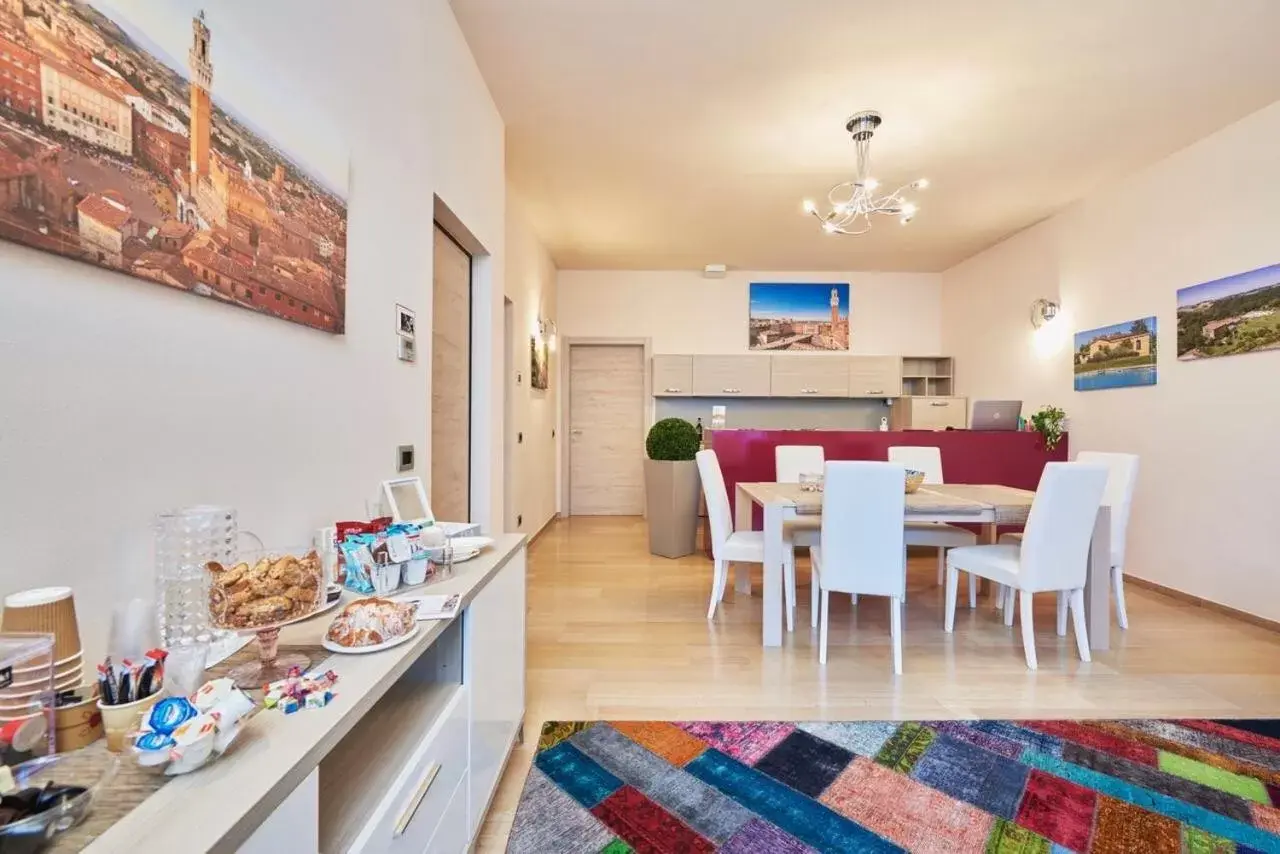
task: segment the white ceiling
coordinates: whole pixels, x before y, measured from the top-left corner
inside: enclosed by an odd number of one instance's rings
[[[452,0],[453,7],[506,123],[509,180],[528,205],[535,227],[561,268],[681,269],[715,263],[760,270],[942,270],[1087,194],[1280,98],[1280,0],[668,0]],[[886,120],[871,147],[873,175],[890,186],[926,175],[933,185],[919,197],[921,212],[909,227],[887,219],[862,237],[827,236],[799,211],[802,198],[824,199],[829,186],[852,176],[853,148],[843,126],[849,113],[878,109]],[[1212,191],[1188,175],[1188,202]]]

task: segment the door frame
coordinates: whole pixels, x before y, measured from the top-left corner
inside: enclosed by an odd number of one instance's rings
[[[435,273],[434,258],[434,234],[437,230],[452,244],[467,257],[467,326],[468,330],[467,369],[468,400],[466,430],[466,444],[468,449],[466,494],[467,520],[458,520],[472,522],[476,520],[475,495],[475,414],[476,404],[475,333],[476,313],[475,308],[476,254],[449,230],[447,226],[438,219],[433,219],[432,300],[431,322],[432,337],[437,331],[434,310],[434,277]],[[434,368],[434,359],[428,361],[428,383],[432,382],[431,372]],[[432,433],[429,437],[429,444],[434,445],[434,412],[432,412]],[[427,481],[433,480],[429,470]],[[428,344],[434,346],[434,337]],[[434,462],[434,454],[429,458]]]
[[[642,444],[653,421],[655,404],[652,394],[651,338],[646,337],[563,336],[558,343],[561,355],[557,363],[561,391],[558,419],[561,444],[559,483],[559,517],[571,517],[570,490],[571,452],[570,416],[571,410],[571,375],[572,347],[577,346],[638,346],[642,348],[644,379],[642,406],[641,433]]]

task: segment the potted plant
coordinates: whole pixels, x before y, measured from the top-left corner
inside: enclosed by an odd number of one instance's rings
[[[694,553],[697,544],[699,479],[695,456],[700,447],[700,439],[695,426],[680,418],[666,418],[657,422],[651,427],[646,440],[647,459],[645,465],[646,509],[651,554],[675,559]]]
[[[1066,415],[1063,409],[1051,406],[1044,406],[1031,415],[1031,422],[1033,427],[1041,436],[1046,451],[1052,451],[1060,441],[1065,431],[1066,421]]]

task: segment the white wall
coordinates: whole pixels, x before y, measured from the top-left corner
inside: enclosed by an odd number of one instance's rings
[[[47,584],[70,584],[76,589],[83,635],[92,653],[105,645],[109,603],[150,589],[149,521],[160,509],[210,501],[238,508],[241,524],[278,548],[308,543],[313,529],[341,518],[362,518],[382,479],[394,475],[395,446],[416,443],[419,473],[429,476],[429,345],[415,366],[397,361],[392,308],[397,301],[419,310],[419,335],[429,335],[433,195],[439,195],[495,257],[477,270],[477,323],[501,322],[504,227],[503,126],[445,0],[393,0],[374,15],[349,2],[285,0],[236,13],[232,29],[254,55],[268,55],[299,78],[298,87],[345,138],[351,157],[347,334],[333,336],[6,243],[0,245],[0,540],[8,545],[0,570],[0,592]],[[487,425],[501,422],[501,337],[488,329],[493,351],[478,356],[477,440],[498,451],[483,456],[480,490],[488,519],[501,520],[501,435]],[[126,13],[139,14],[146,0],[117,1]]]
[[[1022,398],[1030,408],[1049,403],[1064,406],[1070,418],[1071,448],[1139,453],[1142,462],[1129,536],[1129,573],[1270,619],[1280,619],[1280,578],[1274,569],[1280,538],[1274,486],[1280,473],[1274,434],[1280,421],[1280,351],[1189,362],[1176,361],[1176,289],[1280,262],[1280,165],[1274,142],[1280,135],[1279,102],[1231,126],[946,272],[943,277],[944,350],[956,356],[965,392],[972,397]],[[1159,375],[1154,387],[1076,393],[1072,389],[1071,340],[1073,332],[1152,315],[1159,320]],[[1039,296],[1060,300],[1065,315],[1048,332],[1034,333],[1027,318],[1031,301]]]
[[[707,279],[697,272],[669,271],[590,271],[562,270],[559,274],[559,328],[562,336],[649,337],[653,353],[722,354],[748,351],[748,291],[750,282],[850,282],[852,342],[850,352],[865,354],[941,355],[941,321],[940,274],[846,272],[842,273],[731,271],[724,279]]]
[[[547,390],[533,389],[530,380],[530,336],[536,331],[538,319],[556,322],[556,269],[547,251],[532,231],[520,200],[508,194],[506,241],[506,296],[513,302],[514,320],[512,333],[513,373],[519,376],[519,383],[514,387],[510,429],[523,434],[523,442],[513,446],[515,469],[510,479],[513,490],[512,512],[522,518],[513,528],[534,535],[556,514],[558,392],[557,353],[553,352],[549,356],[550,386]]]

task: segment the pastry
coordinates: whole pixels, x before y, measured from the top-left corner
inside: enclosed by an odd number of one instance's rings
[[[377,598],[368,598],[349,603],[334,620],[325,635],[333,643],[347,647],[359,647],[381,644],[406,634],[414,628],[416,619],[416,604],[398,602]]]
[[[291,555],[259,559],[251,568],[248,563],[240,563],[229,569],[213,561],[206,565],[212,580],[209,593],[210,612],[218,625],[234,628],[254,628],[306,616],[319,605],[318,591],[323,573],[320,557],[314,551],[301,558]]]

